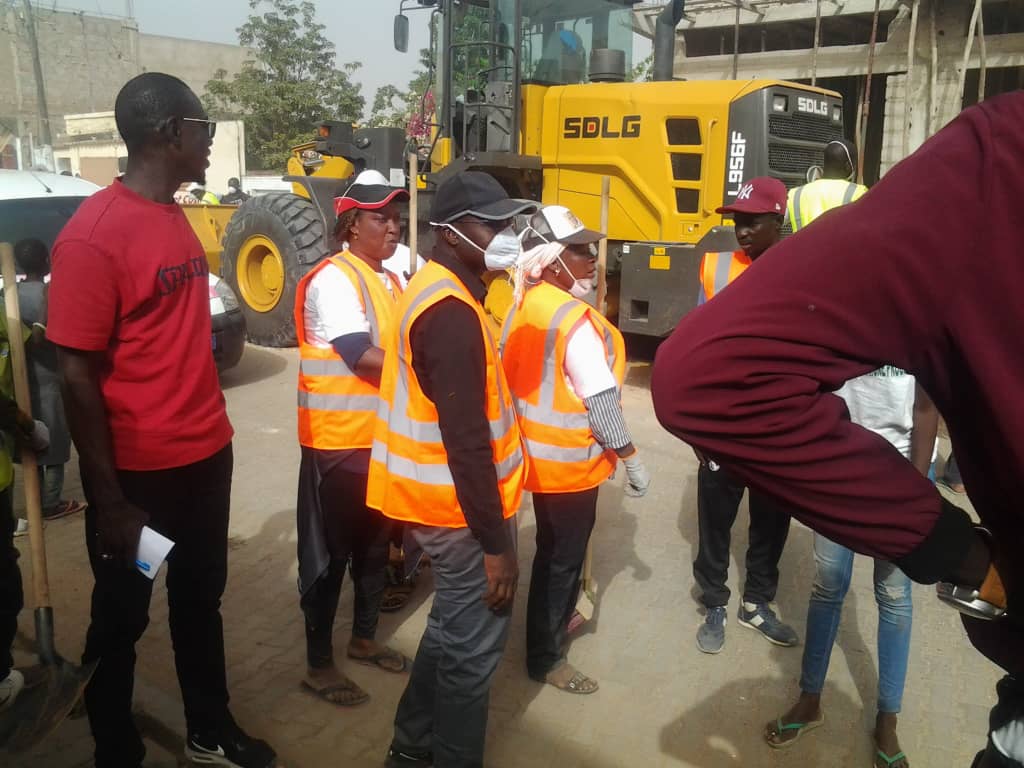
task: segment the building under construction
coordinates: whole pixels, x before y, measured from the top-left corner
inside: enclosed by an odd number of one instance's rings
[[[998,93],[1024,88],[1024,0],[769,0],[688,0],[676,30],[675,77],[688,79],[779,78],[813,84],[840,92],[845,100],[844,122],[848,137],[855,140],[863,153],[864,180],[869,184],[954,117],[963,108]],[[664,1],[635,6],[634,16],[637,32],[653,39]]]

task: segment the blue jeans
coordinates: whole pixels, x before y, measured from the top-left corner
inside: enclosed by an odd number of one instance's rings
[[[433,754],[433,764],[439,768],[482,768],[491,684],[506,644],[510,613],[496,614],[489,609],[482,599],[488,588],[483,549],[470,530],[411,525],[410,533],[431,560],[435,595],[423,634],[396,714],[392,747],[408,754]],[[505,522],[515,543],[516,520],[513,516]]]
[[[854,552],[815,533],[814,544],[816,574],[809,604],[800,688],[804,693],[821,694],[840,621],[842,606],[851,581]],[[879,661],[878,711],[882,713],[896,713],[900,711],[909,655],[912,617],[911,580],[893,564],[876,559],[874,563],[874,590],[879,612],[877,644]]]

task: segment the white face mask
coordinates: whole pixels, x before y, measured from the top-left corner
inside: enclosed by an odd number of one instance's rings
[[[576,278],[559,255],[557,259],[570,276],[573,276],[574,280],[573,284],[569,289],[569,293],[574,297],[586,301],[594,289],[593,278]]]
[[[484,254],[484,263],[488,270],[503,271],[513,267],[521,254],[521,243],[512,226],[508,226],[494,236],[486,248],[482,248],[476,243],[450,224],[444,224],[452,231],[479,251]]]

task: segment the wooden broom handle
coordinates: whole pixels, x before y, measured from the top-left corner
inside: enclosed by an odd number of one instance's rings
[[[26,357],[16,282],[16,270],[13,249],[10,243],[0,243],[0,271],[2,275],[8,337],[16,401],[19,409],[31,417],[31,402]],[[50,599],[43,528],[39,478],[35,453],[26,446],[20,446],[20,452],[29,532],[34,594],[37,608],[51,606]]]

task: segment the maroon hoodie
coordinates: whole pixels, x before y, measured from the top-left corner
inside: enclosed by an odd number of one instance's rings
[[[831,393],[845,381],[890,363],[915,374],[947,421],[966,487],[982,520],[995,534],[997,564],[1009,591],[1009,611],[1018,621],[966,622],[976,645],[1010,671],[1024,673],[1024,439],[1024,293],[1024,94],[1019,90],[972,107],[890,172],[861,200],[829,213],[768,251],[714,300],[688,314],[658,352],[653,371],[652,394],[658,418],[668,430],[727,467],[752,486],[781,498],[805,524],[854,550],[897,562],[913,580],[928,583],[951,576],[964,559],[973,535],[966,514],[942,500],[935,488],[883,438],[851,422],[842,399]]]

